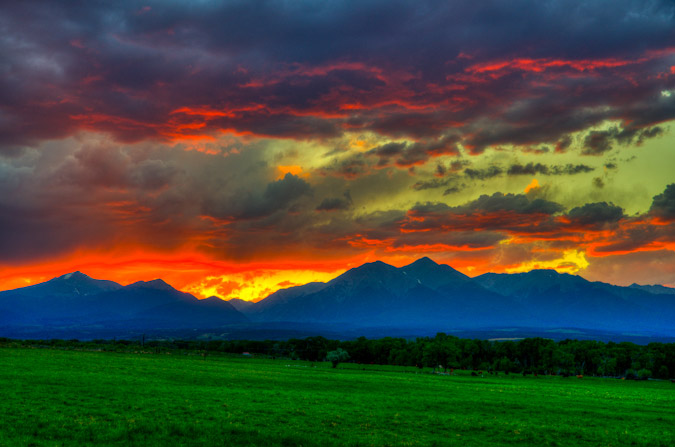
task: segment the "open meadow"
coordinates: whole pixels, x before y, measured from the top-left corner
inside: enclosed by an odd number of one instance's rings
[[[556,446],[675,446],[675,385],[669,381],[628,381],[612,379],[507,375],[476,377],[465,371],[452,375],[437,375],[411,368],[389,366],[341,364],[334,370],[328,362],[317,363],[224,356],[90,352],[46,349],[0,348],[0,446],[9,446],[341,446],[494,446],[499,445]]]

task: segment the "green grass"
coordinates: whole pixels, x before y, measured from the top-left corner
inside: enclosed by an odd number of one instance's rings
[[[334,370],[326,363],[257,359],[233,357],[208,357],[161,354],[128,354],[37,349],[0,348],[0,446],[225,446],[229,445],[290,446],[501,446],[675,446],[675,384],[663,381],[624,381],[612,379],[504,376],[471,377],[468,373],[451,376],[416,374],[413,368],[367,366],[364,372],[362,365],[345,364]]]

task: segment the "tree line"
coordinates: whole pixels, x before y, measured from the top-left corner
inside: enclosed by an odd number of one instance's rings
[[[341,350],[346,352],[347,356],[341,355],[341,361],[347,358],[353,363],[426,367],[445,370],[454,369],[474,370],[529,374],[588,375],[635,378],[653,378],[666,379],[675,377],[675,343],[650,343],[643,346],[628,342],[607,342],[569,339],[558,341],[538,337],[503,341],[464,339],[438,332],[435,337],[420,337],[412,340],[388,337],[377,339],[359,338],[345,341],[329,339],[319,336],[282,341],[270,340],[149,340],[94,340],[90,341],[66,340],[23,340],[21,344],[55,347],[91,348],[105,350],[134,350],[143,349],[150,352],[163,350],[196,351],[206,354],[211,353],[251,354],[273,358],[283,358],[316,362],[335,359],[334,351]],[[0,345],[18,341],[0,338]]]

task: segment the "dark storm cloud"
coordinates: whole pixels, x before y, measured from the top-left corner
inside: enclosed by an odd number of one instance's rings
[[[371,164],[370,164],[368,159],[361,153],[353,154],[341,159],[334,159],[328,164],[318,170],[321,175],[332,175],[346,178],[347,179],[353,179],[370,171]]]
[[[340,198],[325,198],[319,205],[316,209],[318,211],[332,211],[345,210],[350,208],[351,204],[347,200]]]
[[[523,194],[505,194],[498,192],[491,195],[482,195],[477,199],[460,206],[452,207],[442,203],[438,203],[428,202],[424,204],[418,204],[410,210],[422,213],[449,212],[460,214],[478,212],[491,213],[504,211],[511,212],[518,214],[547,214],[551,215],[563,211],[564,208],[559,204],[539,198],[532,200],[527,196]]]
[[[103,145],[86,145],[65,160],[65,161],[56,172],[56,179],[59,183],[74,184],[83,188],[101,187],[114,188],[139,188],[146,191],[153,191],[170,185],[174,178],[182,172],[173,161],[151,158],[135,159],[119,146]]]
[[[529,175],[572,175],[594,171],[595,168],[582,164],[553,165],[551,166],[540,163],[533,163],[531,162],[524,165],[516,163],[509,166],[506,171],[501,167],[497,165],[492,165],[482,169],[466,168],[461,175],[453,172],[451,175],[446,176],[446,168],[439,165],[443,169],[439,170],[437,166],[436,176],[441,178],[433,178],[429,180],[420,180],[413,184],[411,188],[418,191],[441,188],[452,185],[446,192],[448,194],[460,191],[467,185],[458,182],[462,176],[470,180],[488,180],[505,174],[510,176]],[[457,169],[461,169],[464,165],[457,164]]]
[[[630,217],[625,216],[620,208],[610,203],[598,203],[588,204],[570,211],[567,216],[573,226],[579,224],[586,227],[586,230],[606,230],[608,223],[612,229],[609,235],[594,244],[590,253],[605,256],[611,254],[623,255],[627,253],[646,250],[651,251],[663,249],[669,250],[675,242],[675,184],[666,185],[664,192],[654,196],[650,210],[646,213],[638,216]]]
[[[390,165],[390,159],[393,157],[400,157],[408,145],[407,143],[387,143],[387,144],[377,147],[369,151],[367,155],[372,155],[379,158],[377,165],[382,167]]]
[[[587,173],[595,170],[595,168],[582,164],[568,164],[563,166],[552,166],[550,172],[551,174],[556,175],[573,175],[583,173]]]
[[[430,180],[424,181],[419,181],[413,184],[411,188],[417,191],[420,191],[430,189],[435,189],[445,187],[458,181],[458,176],[451,176],[444,178],[434,178]]]
[[[162,203],[170,188],[183,179],[183,170],[172,161],[158,158],[150,150],[146,153],[136,152],[115,145],[92,143],[75,150],[63,148],[67,145],[57,143],[43,152],[30,150],[13,164],[0,162],[0,207],[2,211],[0,219],[0,261],[34,260],[66,253],[78,247],[94,249],[140,240],[169,248],[176,245],[177,237],[188,225],[181,214],[190,208],[175,197],[166,204]],[[172,209],[174,203],[179,203],[183,211]]]
[[[116,145],[86,138],[79,144],[72,139],[52,144],[40,150],[28,149],[23,158],[0,161],[0,262],[14,262],[56,258],[80,250],[175,250],[187,246],[218,251],[217,256],[222,259],[224,251],[236,248],[241,255],[268,250],[271,242],[285,237],[291,245],[303,234],[303,228],[311,226],[312,211],[323,197],[314,198],[314,189],[305,179],[291,174],[270,182],[279,171],[263,162],[264,146],[256,147],[225,157],[157,145]]]
[[[585,138],[582,154],[587,155],[600,155],[612,149],[614,142],[623,145],[631,144],[635,141],[640,146],[645,140],[663,135],[663,129],[658,126],[643,129],[632,126],[627,126],[622,128],[614,127],[604,131],[591,131]]]
[[[673,2],[628,0],[569,3],[565,1],[437,1],[367,0],[336,2],[240,1],[214,2],[121,2],[3,2],[0,19],[0,259],[11,262],[72,252],[75,248],[133,244],[169,250],[188,242],[224,257],[248,256],[294,245],[319,249],[332,236],[343,248],[355,240],[403,249],[409,245],[435,245],[432,228],[444,235],[438,243],[475,248],[490,246],[514,234],[539,232],[548,237],[608,223],[622,225],[626,220],[612,204],[588,204],[565,214],[560,204],[519,194],[485,195],[458,207],[432,204],[353,217],[351,197],[339,197],[346,188],[342,179],[353,180],[382,168],[381,177],[426,163],[440,166],[432,180],[424,179],[412,186],[417,190],[436,188],[448,195],[468,189],[479,182],[507,175],[570,175],[592,171],[587,165],[519,164],[478,168],[458,158],[449,163],[442,157],[517,145],[522,151],[580,151],[593,156],[662,135],[675,114],[675,36]],[[222,134],[312,140],[317,151],[323,144],[338,146],[324,167],[306,177],[289,174],[280,179],[270,151],[254,147],[262,141],[253,137],[226,154]],[[642,247],[672,239],[672,227],[637,223],[611,241],[615,247]],[[201,139],[213,137],[216,156],[164,146],[136,149],[122,143]],[[654,199],[648,218],[672,219],[671,186]],[[381,143],[371,151],[341,150],[354,135],[362,133]],[[68,151],[52,140],[71,136]],[[365,211],[386,196],[372,193]],[[108,141],[108,145],[78,143],[91,139]]]
[[[423,233],[434,234],[467,234],[471,232],[481,235],[478,239],[485,241],[483,247],[493,246],[497,242],[515,235],[526,235],[531,238],[539,238],[550,239],[563,232],[558,216],[564,209],[560,204],[542,199],[534,199],[522,194],[509,194],[495,193],[491,195],[482,195],[477,199],[458,206],[452,207],[440,202],[419,203],[408,210],[405,218],[396,224],[403,235]],[[474,249],[481,244],[473,244]]]
[[[664,134],[664,129],[658,126],[642,130],[638,135],[638,144],[642,144],[646,139],[654,138],[660,136]]]
[[[668,184],[664,192],[654,197],[649,212],[655,215],[670,220],[675,220],[675,184]]]
[[[467,160],[452,160],[454,161],[450,162],[449,169],[452,172],[457,172],[459,171],[470,164],[471,163]]]
[[[507,175],[534,175],[538,174],[549,175],[571,175],[590,172],[594,170],[595,168],[582,164],[572,165],[574,164],[548,166],[541,163],[533,163],[532,162],[522,165],[517,163],[510,166],[507,171]]]
[[[285,207],[294,200],[302,196],[311,192],[311,186],[304,180],[288,172],[283,179],[277,180],[268,184],[262,197],[267,201],[281,208]]]
[[[464,189],[465,185],[463,184],[461,185],[454,185],[449,187],[445,189],[443,195],[445,196],[457,193]]]
[[[490,165],[489,167],[481,169],[467,168],[461,174],[454,172],[444,177],[418,181],[411,186],[411,188],[418,191],[448,187],[445,192],[445,195],[458,192],[466,187],[466,183],[461,182],[462,177],[468,181],[481,180],[488,180],[500,176],[503,172],[502,168],[496,165]],[[461,169],[466,164],[455,164],[455,167],[451,165],[451,169]],[[437,168],[437,178],[439,171]],[[445,175],[445,170],[442,174]]]
[[[336,211],[347,210],[353,207],[353,201],[351,195],[349,191],[344,193],[342,198],[336,197],[332,197],[323,199],[321,203],[317,206],[316,211]]]
[[[618,221],[625,217],[622,208],[611,203],[601,202],[596,203],[588,203],[580,207],[576,207],[570,210],[567,215],[574,223],[586,226],[587,225],[601,225],[607,223],[613,223]]]
[[[322,175],[336,175],[351,179],[355,178],[363,174],[370,172],[372,168],[379,169],[394,166],[409,168],[427,162],[430,158],[445,155],[458,155],[459,151],[455,144],[459,138],[455,135],[441,137],[436,140],[420,142],[392,142],[381,145],[362,153],[351,153],[341,157],[335,157],[332,161],[318,170]],[[445,172],[443,166],[439,164],[441,172]],[[331,155],[339,153],[331,150]]]
[[[246,189],[241,188],[224,194],[206,198],[203,211],[206,215],[225,220],[258,220],[272,215],[277,212],[287,210],[292,203],[304,196],[310,196],[313,192],[311,185],[303,179],[295,175],[287,173],[284,178],[268,183],[262,193],[254,188]]]
[[[671,224],[666,226],[655,226],[647,223],[643,223],[624,228],[620,228],[609,240],[595,248],[594,251],[601,254],[622,253],[644,250],[644,249],[663,248],[665,244],[671,244],[675,241],[673,237],[675,225]]]
[[[509,194],[495,193],[492,195],[482,195],[474,201],[468,203],[464,208],[472,210],[479,210],[488,212],[503,211],[512,211],[521,214],[541,213],[542,214],[554,214],[563,210],[562,206],[556,203],[539,198],[532,200],[525,195],[521,194]]]
[[[441,153],[455,154],[454,143],[461,142],[474,154],[505,143],[533,147],[548,143],[563,152],[571,146],[569,135],[609,119],[632,123],[628,133],[590,136],[583,149],[594,155],[609,150],[613,142],[641,141],[661,133],[654,125],[675,118],[675,98],[658,94],[675,86],[675,75],[670,68],[675,62],[674,6],[673,2],[628,0],[571,5],[563,1],[416,2],[368,0],[312,4],[276,1],[179,3],[147,2],[146,8],[135,2],[9,2],[0,13],[1,72],[0,89],[0,151],[6,154],[22,145],[70,135],[82,129],[108,132],[122,142],[215,135],[221,130],[265,136],[303,139],[336,137],[348,130],[367,130],[412,141],[397,157],[380,157],[379,162],[411,167]],[[428,141],[442,141],[452,128],[455,140],[436,147]]]
[[[555,151],[559,153],[563,153],[567,151],[571,145],[572,143],[572,138],[569,136],[564,136],[563,138],[556,143]]]
[[[527,165],[515,164],[510,166],[507,171],[507,175],[527,175],[544,174],[548,174],[549,170],[547,166],[540,163],[528,163]]]
[[[501,168],[495,165],[492,165],[485,169],[475,169],[469,168],[465,169],[464,173],[468,178],[473,179],[486,180],[500,175],[504,172]]]
[[[621,207],[605,202],[587,203],[566,212],[560,204],[542,199],[535,199],[523,194],[506,194],[498,193],[483,196],[459,206],[452,206],[439,202],[418,203],[406,211],[393,211],[362,216],[351,224],[343,220],[342,229],[335,241],[337,245],[347,243],[359,247],[386,247],[390,251],[418,251],[422,252],[487,249],[496,247],[500,241],[511,239],[519,242],[508,247],[519,247],[526,251],[534,247],[522,244],[536,243],[538,251],[546,246],[551,259],[558,259],[561,251],[582,248],[591,256],[604,256],[639,250],[653,250],[667,247],[675,241],[675,224],[669,223],[655,225],[651,223],[651,216],[668,208],[669,193],[675,190],[675,185],[669,185],[664,193],[656,196],[650,213],[631,217],[625,215]],[[525,262],[531,258],[528,254],[519,262]]]
[[[340,235],[340,241],[349,241],[358,246],[387,246],[391,251],[417,249],[421,251],[475,249],[493,248],[501,241],[515,238],[522,249],[527,250],[525,243],[537,242],[539,249],[545,246],[552,250],[548,254],[554,259],[558,257],[561,250],[578,249],[582,246],[591,256],[602,256],[639,250],[654,250],[668,247],[675,241],[674,223],[651,224],[652,215],[667,216],[671,192],[675,191],[675,185],[669,185],[664,192],[654,197],[654,205],[648,214],[630,217],[625,215],[621,207],[605,202],[588,203],[565,212],[562,206],[554,202],[532,198],[522,194],[506,194],[498,193],[483,196],[459,206],[452,206],[439,202],[419,203],[405,212],[390,212],[387,219],[379,219],[376,224],[365,216],[357,220],[357,224],[365,224]],[[527,255],[521,262],[531,259]]]
[[[600,155],[612,149],[612,140],[613,136],[611,131],[592,131],[585,137],[584,144],[584,148],[582,153],[586,155]]]
[[[84,243],[92,247],[99,247],[102,242],[101,236],[106,233],[111,234],[114,228],[107,219],[97,216],[90,217],[86,215],[86,209],[72,210],[68,216],[64,216],[55,209],[36,208],[32,203],[27,205],[4,203],[0,200],[0,262],[12,262],[39,259],[52,254],[63,252]]]
[[[413,143],[388,143],[377,147],[367,152],[367,155],[374,156],[379,158],[377,165],[379,167],[389,166],[392,162],[399,167],[410,167],[419,164],[425,163],[429,158],[444,155],[459,155],[459,151],[456,144],[460,138],[455,134],[441,137],[435,141],[429,141]]]
[[[439,244],[442,235],[447,234],[459,237],[448,246],[462,246],[459,240],[470,232],[485,236],[483,245],[478,241],[466,247],[490,247],[505,239],[515,238],[523,243],[537,241],[552,250],[549,254],[555,258],[561,250],[578,249],[581,245],[593,256],[621,253],[644,249],[653,250],[667,247],[675,241],[672,223],[654,225],[650,223],[650,213],[666,217],[670,190],[675,191],[675,185],[670,185],[663,194],[654,197],[654,205],[649,214],[631,217],[625,215],[622,208],[607,202],[588,203],[565,212],[561,205],[541,199],[534,199],[522,194],[501,194],[483,195],[477,199],[455,207],[439,202],[419,203],[406,212],[406,216],[389,223],[390,231],[374,235],[392,246],[408,246],[419,245],[421,250],[433,250],[434,236]]]
[[[428,180],[418,181],[411,186],[411,188],[417,191],[421,191],[431,189],[445,188],[443,195],[450,195],[464,190],[467,186],[467,184],[460,181],[460,176],[454,174],[444,178],[435,178]]]

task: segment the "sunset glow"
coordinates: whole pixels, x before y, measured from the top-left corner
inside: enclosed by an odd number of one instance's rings
[[[365,262],[379,260],[401,267],[424,255],[472,276],[491,271],[513,273],[545,268],[616,284],[675,284],[675,86],[674,5],[634,4],[610,8],[600,2],[570,8],[565,2],[535,2],[525,11],[497,2],[384,2],[369,1],[304,5],[300,2],[149,3],[113,2],[108,5],[13,2],[0,11],[2,93],[0,107],[0,290],[23,287],[74,271],[124,284],[157,278],[200,298],[215,296],[257,301],[281,288],[330,279]],[[434,14],[416,14],[416,8],[434,9]]]

